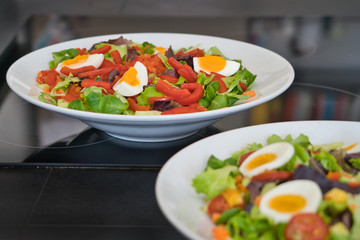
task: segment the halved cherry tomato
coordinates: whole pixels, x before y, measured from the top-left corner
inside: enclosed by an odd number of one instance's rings
[[[207,209],[210,216],[215,213],[220,213],[220,214],[229,209],[230,209],[230,207],[226,200],[222,194],[219,194],[212,199],[208,205]]]
[[[132,111],[136,112],[137,111],[149,111],[150,109],[150,105],[138,105],[136,101],[132,98],[127,98],[127,99],[129,103],[129,107]]]
[[[259,174],[252,177],[252,180],[257,181],[270,181],[281,180],[285,180],[291,178],[292,174],[292,172],[288,171],[277,171],[269,170]]]
[[[286,227],[284,232],[286,240],[325,240],[329,233],[329,229],[327,225],[324,221],[318,214],[314,213],[300,213],[293,216],[290,220]]]

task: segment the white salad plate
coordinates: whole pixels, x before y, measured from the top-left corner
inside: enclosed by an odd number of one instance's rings
[[[46,109],[78,119],[94,128],[101,130],[115,137],[127,140],[149,142],[157,142],[173,140],[188,136],[203,128],[216,122],[222,118],[253,107],[268,101],[283,93],[292,83],[294,79],[294,70],[290,63],[278,54],[264,48],[240,41],[217,37],[198,35],[174,33],[135,33],[131,34],[119,34],[98,36],[69,41],[49,46],[30,53],[17,60],[9,69],[6,76],[9,87],[20,97],[33,104]],[[138,43],[146,41],[166,48],[170,46],[175,50],[183,47],[198,46],[206,50],[213,46],[218,47],[227,58],[234,59],[240,59],[245,67],[257,76],[253,88],[257,94],[257,99],[243,104],[221,109],[197,113],[160,116],[119,115],[88,112],[69,109],[56,106],[42,102],[35,97],[29,95],[30,90],[36,85],[36,77],[39,71],[48,69],[48,64],[52,59],[52,53],[70,48],[90,48],[93,44],[111,39],[115,39],[121,36]]]
[[[177,153],[167,161],[160,171],[156,180],[155,191],[158,204],[163,213],[170,222],[174,226],[184,235],[190,239],[197,240],[208,240],[212,239],[212,234],[211,229],[214,225],[204,210],[205,202],[204,195],[198,194],[192,186],[192,182],[193,178],[204,170],[207,163],[208,158],[212,155],[222,160],[229,158],[232,154],[253,143],[260,143],[265,145],[267,138],[274,134],[284,137],[290,134],[294,139],[300,134],[308,135],[311,144],[324,144],[338,142],[344,142],[344,144],[351,144],[360,141],[360,122],[344,121],[295,121],[291,122],[285,122],[273,123],[251,126],[228,131],[211,136],[198,141],[188,146]]]

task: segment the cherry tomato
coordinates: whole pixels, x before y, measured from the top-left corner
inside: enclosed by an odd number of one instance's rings
[[[290,220],[285,229],[285,236],[286,240],[325,240],[329,233],[328,227],[322,218],[318,214],[314,213],[301,213],[293,216]]]
[[[229,209],[230,209],[230,207],[228,203],[226,201],[223,195],[221,194],[219,194],[212,199],[208,205],[208,212],[210,216],[215,213],[220,213],[220,214]]]

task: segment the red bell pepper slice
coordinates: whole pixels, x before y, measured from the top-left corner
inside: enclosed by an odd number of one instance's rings
[[[91,78],[96,78],[96,77],[101,75],[105,75],[111,72],[114,68],[110,67],[107,68],[97,69],[89,71],[79,73],[78,76],[81,78],[87,77],[93,79]]]
[[[182,67],[176,71],[181,75],[181,76],[185,78],[188,82],[193,83],[197,81],[197,73],[188,65],[182,65]]]
[[[156,101],[170,101],[174,99],[173,97],[167,96],[161,96],[157,97],[149,97],[148,100],[150,104],[154,103]]]
[[[122,62],[121,56],[118,50],[114,50],[110,52],[111,55],[113,59],[115,64],[121,64]]]
[[[162,112],[161,115],[181,114],[187,113],[191,113],[207,111],[208,110],[204,107],[197,104],[193,104],[189,106],[183,106],[177,107],[173,109]]]
[[[171,57],[168,59],[168,63],[177,71],[182,67],[184,66],[173,57]]]
[[[173,83],[173,84],[177,82],[179,79],[175,77],[168,75],[161,75],[157,77],[160,77],[158,78],[168,81],[169,83]]]
[[[182,54],[184,56],[188,56],[199,57],[203,57],[205,55],[203,50],[199,49],[200,48],[197,48],[193,49],[189,51]]]
[[[113,67],[116,65],[114,63],[108,60],[104,59],[104,60],[100,67],[98,68],[100,69],[109,67]]]
[[[75,77],[78,76],[79,73],[83,72],[87,72],[93,70],[95,70],[95,67],[93,66],[85,66],[80,68],[74,69],[72,69],[66,66],[65,66],[61,68],[60,72],[64,74],[65,75],[69,76],[71,72],[71,74]]]
[[[239,82],[239,84],[243,92],[244,91],[245,92],[247,90],[248,86],[241,82]]]
[[[204,91],[203,87],[201,84],[197,83],[183,83],[181,86],[182,89],[186,89],[190,91],[191,93],[189,96],[181,98],[176,98],[173,100],[183,105],[189,105],[193,104],[198,103],[201,98],[203,97]]]
[[[129,104],[129,108],[133,111],[135,112],[138,111],[149,111],[150,109],[150,105],[138,105],[136,101],[132,98],[127,98]]]
[[[219,91],[220,93],[224,93],[228,90],[226,85],[224,81],[219,77],[218,76],[214,76],[212,80],[210,81],[215,81],[219,82],[219,87],[220,85]]]
[[[104,54],[111,50],[113,48],[109,45],[105,45],[101,47],[93,50],[88,53],[90,54]]]
[[[162,93],[168,96],[170,96],[174,98],[184,98],[192,94],[190,92],[188,89],[180,89],[165,82],[164,80],[160,79],[157,81],[156,88],[157,90]]]
[[[57,82],[57,79],[58,73],[53,69],[49,71],[47,75],[47,82],[50,87],[54,87],[55,86]]]
[[[112,90],[112,88],[113,84],[111,83],[106,82],[102,81],[98,81],[90,79],[84,79],[81,81],[81,85],[83,88],[87,88],[92,86],[101,87],[107,90]]]

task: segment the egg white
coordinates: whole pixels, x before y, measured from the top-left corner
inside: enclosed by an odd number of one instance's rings
[[[96,69],[100,67],[104,60],[104,55],[102,54],[90,54],[85,62],[78,64],[77,63],[68,65],[64,64],[64,62],[59,63],[56,69],[55,70],[60,74],[61,74],[60,70],[65,66],[69,67],[71,69],[76,69],[87,66],[92,66]]]
[[[224,76],[230,76],[234,74],[238,71],[240,67],[240,63],[235,61],[230,60],[226,60],[225,59],[226,63],[223,69],[217,72],[215,72]],[[211,74],[211,72],[201,68],[199,64],[198,57],[194,57],[193,59],[193,63],[194,71],[198,73],[201,71],[208,73],[206,74]]]
[[[323,197],[320,187],[314,182],[310,180],[295,180],[286,182],[279,185],[269,191],[263,195],[260,201],[259,209],[261,213],[274,220],[275,223],[284,222],[289,221],[292,216],[297,213],[304,212],[308,212],[312,213],[316,212]],[[302,196],[306,201],[304,208],[294,213],[283,213],[269,207],[269,201],[275,197],[279,196],[289,194],[298,195]]]
[[[136,69],[137,73],[136,78],[139,80],[140,84],[135,86],[130,85],[124,81],[120,81],[118,82],[113,86],[113,90],[114,90],[119,93],[123,96],[127,97],[134,96],[142,92],[143,91],[143,87],[148,84],[148,77],[147,70],[145,66],[145,65],[138,61],[138,62],[135,63],[134,68]]]
[[[293,145],[287,142],[278,142],[276,143],[270,144],[256,151],[247,157],[241,165],[239,169],[242,174],[247,177],[252,177],[265,171],[266,170],[270,170],[278,168],[282,166],[286,163],[291,159],[295,152]],[[251,170],[247,170],[246,168],[247,164],[248,164],[258,156],[267,153],[276,154],[276,158],[272,161],[268,163],[263,164],[258,167]]]
[[[347,151],[348,154],[356,153],[360,152],[360,142],[356,143],[354,143],[355,145],[348,150]],[[344,147],[345,148],[349,148],[347,147],[354,145],[352,144],[349,145]]]

